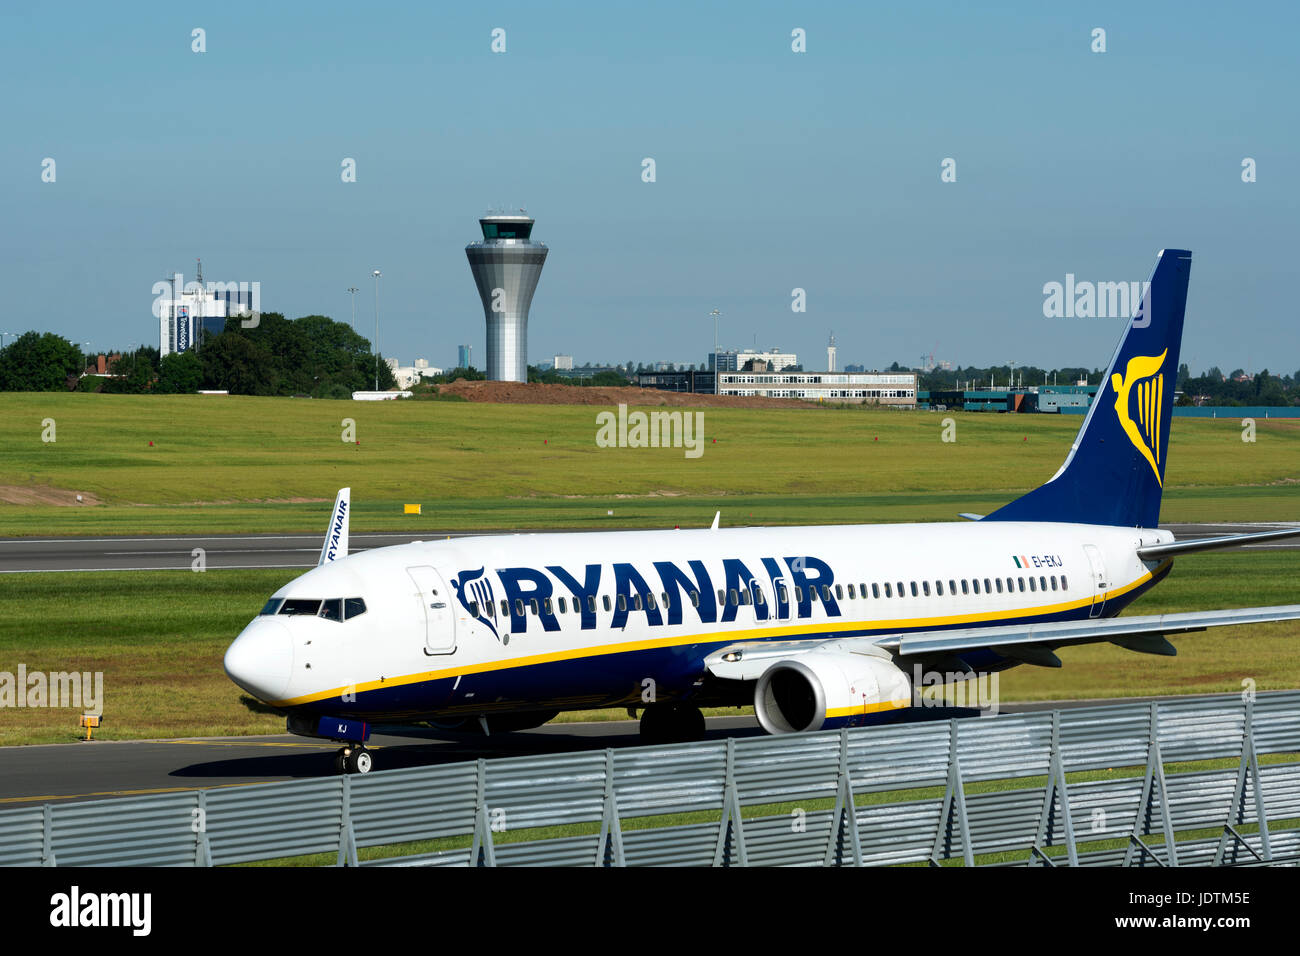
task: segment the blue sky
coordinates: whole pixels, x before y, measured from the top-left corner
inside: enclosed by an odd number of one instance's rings
[[[526,206],[551,250],[530,315],[530,362],[562,352],[590,361],[703,361],[714,340],[710,309],[721,309],[723,346],[781,346],[819,368],[832,329],[842,362],[915,364],[924,352],[961,364],[1104,365],[1120,329],[1120,319],[1045,319],[1045,282],[1146,280],[1162,246],[1194,250],[1183,358],[1196,372],[1212,364],[1293,374],[1300,366],[1300,324],[1293,295],[1300,166],[1295,6],[1180,3],[869,4],[677,3],[651,4],[75,4],[0,12],[3,140],[0,144],[0,271],[9,299],[0,329],[54,331],[99,347],[157,341],[151,285],[174,270],[190,278],[201,255],[207,280],[260,281],[264,310],[350,318],[348,286],[357,286],[358,328],[369,337],[374,321],[372,269],[381,268],[381,347],[385,354],[450,366],[462,341],[482,353],[485,324],[463,249],[489,205]],[[956,159],[957,182],[940,182],[941,160]],[[807,312],[791,312],[791,289],[806,289]],[[343,158],[356,159],[357,183],[340,181]],[[1241,182],[1242,158],[1257,161],[1257,182]],[[791,52],[793,28],[806,30],[807,53]],[[1091,52],[1093,28],[1106,29],[1106,53]],[[206,30],[206,53],[191,52],[193,28]],[[655,159],[657,182],[642,182],[642,158]],[[506,53],[490,50],[495,27],[506,29]],[[56,160],[56,182],[41,182],[43,158]]]

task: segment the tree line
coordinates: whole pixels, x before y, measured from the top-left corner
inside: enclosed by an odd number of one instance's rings
[[[352,392],[375,388],[376,376],[380,390],[396,387],[389,365],[370,353],[370,342],[347,325],[317,314],[289,321],[280,313],[262,313],[256,327],[244,328],[240,318],[227,319],[222,331],[215,335],[200,333],[198,349],[160,356],[159,349],[147,346],[119,353],[107,370],[109,378],[85,373],[87,359],[78,346],[53,333],[26,332],[0,350],[0,391],[53,391],[74,389],[115,393],[191,394],[203,388],[245,395],[308,395],[318,398],[350,398]]]

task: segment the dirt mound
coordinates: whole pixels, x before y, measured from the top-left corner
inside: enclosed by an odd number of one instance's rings
[[[473,402],[558,405],[595,405],[608,406],[620,404],[647,406],[764,408],[808,408],[814,404],[802,400],[671,392],[637,387],[604,387],[555,384],[477,381],[459,380],[449,384],[436,386],[441,394],[459,396]]]
[[[11,485],[0,485],[0,502],[15,505],[48,505],[81,506],[96,505],[101,503],[97,496],[90,493],[49,487],[30,487]],[[79,493],[82,501],[76,500]]]

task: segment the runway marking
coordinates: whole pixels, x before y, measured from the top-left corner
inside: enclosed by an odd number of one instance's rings
[[[222,789],[235,787],[254,786],[267,780],[226,784],[217,784],[206,787],[199,786],[107,791],[65,795],[46,795],[23,797],[0,798],[0,804],[6,804],[41,801],[72,800],[82,798],[145,795],[213,789]]]

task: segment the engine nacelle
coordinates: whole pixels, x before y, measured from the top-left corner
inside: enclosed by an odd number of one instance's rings
[[[880,721],[882,715],[912,705],[912,690],[907,675],[886,656],[867,655],[840,651],[825,653],[815,651],[778,661],[767,668],[758,679],[755,690],[754,705],[760,724],[771,735],[859,725]]]

